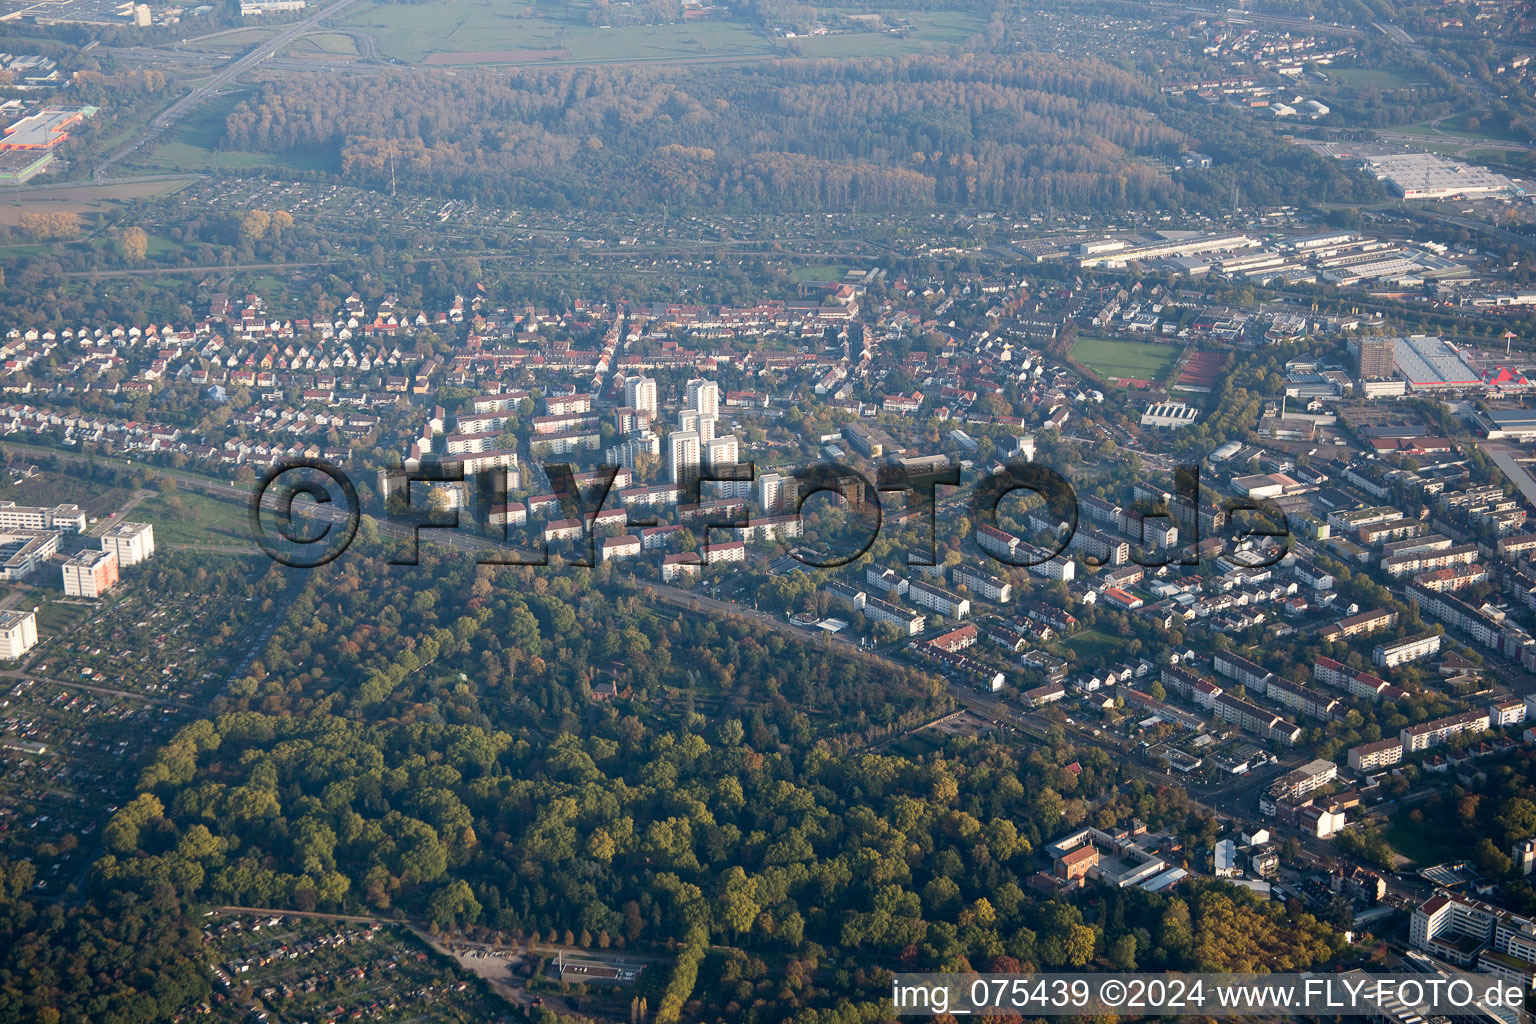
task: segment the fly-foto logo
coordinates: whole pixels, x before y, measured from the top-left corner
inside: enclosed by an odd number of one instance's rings
[[[569,463],[543,466],[561,518],[520,540],[509,515],[508,471],[499,467],[466,475],[458,465],[432,466],[386,474],[391,492],[403,494],[408,513],[382,519],[389,531],[409,542],[407,552],[391,564],[416,564],[423,533],[456,534],[476,538],[471,547],[482,564],[549,566],[551,539],[566,544],[559,564],[580,568],[597,565],[599,525],[621,526],[626,533],[659,529],[656,504],[674,507],[680,525],[707,542],[718,532],[764,537],[797,535],[806,501],[827,494],[842,511],[847,542],[839,552],[812,545],[785,545],[791,557],[813,568],[837,568],[863,557],[885,528],[885,501],[900,498],[903,523],[918,523],[922,537],[906,560],[911,567],[936,565],[941,509],[964,508],[970,544],[989,558],[1011,567],[1033,568],[1063,557],[1070,549],[1089,566],[1105,564],[1104,533],[1096,530],[1075,547],[1083,517],[1077,491],[1063,475],[1042,464],[1017,460],[966,480],[959,467],[917,474],[898,463],[879,466],[873,480],[854,466],[825,461],[781,472],[786,496],[773,515],[753,519],[750,501],[739,497],[705,500],[707,485],[749,489],[759,478],[752,462],[705,470],[683,485],[647,489],[647,504],[610,509],[619,467],[605,466],[579,476]],[[1175,467],[1175,486],[1158,501],[1143,500],[1119,509],[1118,533],[1130,534],[1127,560],[1144,567],[1200,564],[1202,520],[1221,523],[1215,538],[1254,551],[1244,563],[1255,569],[1276,563],[1288,552],[1291,539],[1283,511],[1272,501],[1238,498],[1203,503],[1198,463]],[[253,534],[264,551],[284,565],[317,568],[339,556],[355,538],[362,512],[357,490],[342,469],[322,459],[301,459],[275,464],[259,483],[248,505]],[[433,512],[413,506],[412,488],[456,487],[468,500]],[[999,516],[1004,500],[1024,495],[1029,506],[1027,537],[1005,528]],[[957,498],[941,494],[969,485],[969,493]]]

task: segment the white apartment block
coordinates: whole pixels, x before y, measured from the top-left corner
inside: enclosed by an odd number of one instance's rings
[[[794,480],[775,473],[765,473],[758,477],[758,503],[765,513],[772,514],[781,510],[789,499],[795,495],[795,489],[791,486]]]
[[[1394,667],[1437,654],[1441,648],[1442,638],[1438,633],[1426,632],[1397,641],[1377,644],[1373,652],[1373,664],[1384,667]]]
[[[701,443],[699,433],[691,430],[675,431],[668,436],[670,482],[680,487],[690,487],[699,480],[701,465]]]
[[[738,465],[739,459],[739,447],[737,439],[733,434],[713,438],[704,444],[703,449],[704,457],[703,461],[706,466],[713,468]]]
[[[1030,573],[1049,579],[1069,582],[1075,579],[1075,562],[1070,559],[1059,555],[1048,560],[1038,561],[1046,552],[1039,549],[1030,549],[1026,551],[1021,547],[1020,559],[1034,562],[1028,568]]]
[[[702,414],[696,410],[685,408],[678,413],[678,429],[697,433],[702,444],[713,440],[716,436],[718,421],[718,417]]]
[[[119,522],[102,534],[101,545],[103,551],[111,551],[116,554],[119,568],[127,568],[137,565],[153,556],[156,550],[152,524],[129,522]]]
[[[968,599],[946,589],[919,581],[913,580],[909,585],[908,598],[915,604],[926,609],[961,620],[970,613],[970,603]]]
[[[37,643],[36,619],[34,611],[7,610],[0,613],[0,658],[11,660],[19,659]]]
[[[1003,579],[983,572],[971,566],[963,565],[955,565],[951,572],[951,581],[956,586],[964,586],[973,593],[995,603],[1008,603],[1012,597],[1012,585]]]
[[[97,599],[110,591],[119,580],[118,557],[114,551],[85,549],[68,559],[62,567],[63,588],[65,595]]]
[[[1523,723],[1527,720],[1528,704],[1522,699],[1509,699],[1489,705],[1490,725],[1496,728]]]
[[[873,621],[894,625],[909,636],[921,633],[925,627],[926,617],[921,613],[875,598],[869,597],[863,602],[862,610],[867,618]]]
[[[654,433],[647,429],[638,432],[624,441],[608,448],[606,454],[607,462],[611,465],[621,466],[632,471],[637,469],[641,456],[660,456],[660,438]]]
[[[704,416],[714,418],[719,416],[720,393],[717,382],[703,379],[692,379],[686,383],[687,406]]]
[[[1390,738],[1359,745],[1350,749],[1347,754],[1347,762],[1350,768],[1358,772],[1368,772],[1392,766],[1401,762],[1403,753],[1403,744],[1399,738]]]
[[[626,377],[624,384],[625,405],[646,413],[654,419],[657,413],[657,385],[654,379],[647,377]]]
[[[1452,737],[1464,732],[1484,732],[1490,727],[1490,713],[1485,709],[1480,711],[1470,711],[1445,717],[1401,730],[1400,737],[1405,752],[1416,752],[1444,743]]]

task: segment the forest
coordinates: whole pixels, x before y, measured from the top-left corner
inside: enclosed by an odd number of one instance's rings
[[[227,117],[224,144],[241,150],[340,152],[340,171],[351,179],[443,190],[504,202],[606,209],[637,204],[785,209],[855,208],[869,210],[937,203],[1010,208],[1141,208],[1174,203],[1177,187],[1152,161],[1174,159],[1189,140],[1145,111],[1157,95],[1151,84],[1098,58],[1031,54],[1012,57],[921,57],[832,61],[774,61],[758,66],[687,72],[632,67],[468,73],[450,77],[383,75],[339,79],[295,74],[268,83]]]
[[[1063,967],[1299,969],[1330,960],[1343,948],[1340,936],[1311,916],[1218,884],[1188,886],[1175,896],[1104,890],[1048,897],[1033,887],[1037,850],[1070,826],[1140,820],[1177,834],[1192,857],[1215,841],[1218,823],[1193,812],[1180,790],[1149,786],[1097,748],[1077,747],[1057,730],[1044,744],[966,738],[909,748],[905,732],[951,706],[934,679],[913,670],[884,671],[734,617],[708,618],[651,606],[641,585],[619,583],[600,570],[479,569],[463,558],[385,569],[391,545],[365,526],[359,548],[311,576],[262,660],[218,701],[215,716],[188,724],[142,773],[137,791],[105,828],[95,888],[120,905],[162,908],[132,963],[164,956],[163,975],[121,968],[110,979],[120,1005],[159,1008],[199,991],[180,924],[201,907],[228,903],[401,915],[435,930],[680,954],[652,1001],[656,1020],[876,1020],[880,980],[893,970]],[[81,1020],[86,996],[68,954],[20,942],[0,958],[0,1021],[31,1019],[46,999]],[[122,929],[108,914],[79,910],[49,928]],[[782,983],[766,983],[763,960],[795,965]],[[593,684],[614,681],[619,699],[594,701]],[[155,1020],[148,1010],[91,1019]]]

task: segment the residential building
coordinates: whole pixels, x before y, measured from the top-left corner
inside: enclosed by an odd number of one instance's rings
[[[1402,729],[1399,737],[1406,752],[1421,751],[1447,742],[1450,738],[1465,732],[1485,732],[1490,726],[1490,715],[1487,709],[1463,712]]]
[[[0,659],[15,660],[21,657],[37,644],[36,617],[32,610],[0,610]]]
[[[962,619],[970,613],[970,600],[947,589],[913,579],[908,588],[908,599],[918,606],[943,615],[958,619]]]
[[[1392,766],[1401,762],[1403,753],[1403,744],[1400,738],[1388,738],[1352,747],[1347,754],[1347,764],[1353,770],[1359,772],[1369,772]]]
[[[1391,668],[1427,657],[1439,652],[1441,645],[1441,635],[1433,632],[1425,632],[1401,640],[1377,644],[1373,652],[1373,663],[1379,666]]]
[[[658,411],[657,394],[657,384],[654,379],[642,376],[626,377],[624,384],[624,404],[642,413],[648,414],[651,419],[655,419]]]
[[[101,537],[101,550],[113,552],[116,556],[119,568],[130,568],[144,562],[154,555],[156,549],[152,524],[123,521],[113,525]]]
[[[699,433],[691,430],[679,430],[668,435],[669,464],[670,482],[678,487],[686,489],[692,488],[699,480],[701,472],[702,454],[702,447]]]
[[[62,567],[63,587],[66,596],[98,598],[104,595],[116,585],[119,579],[118,558],[114,551],[85,549],[68,559]]]
[[[988,574],[968,565],[961,564],[953,567],[951,574],[951,582],[956,586],[963,586],[973,593],[987,600],[999,603],[1008,603],[1012,597],[1012,585],[1003,579]]]
[[[714,381],[702,379],[691,379],[685,386],[687,407],[705,417],[714,418],[719,417],[720,393],[718,384]]]

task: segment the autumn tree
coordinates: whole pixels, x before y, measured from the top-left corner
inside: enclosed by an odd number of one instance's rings
[[[133,226],[124,230],[119,237],[119,247],[124,258],[131,262],[139,262],[145,260],[148,254],[148,235],[141,227]]]

